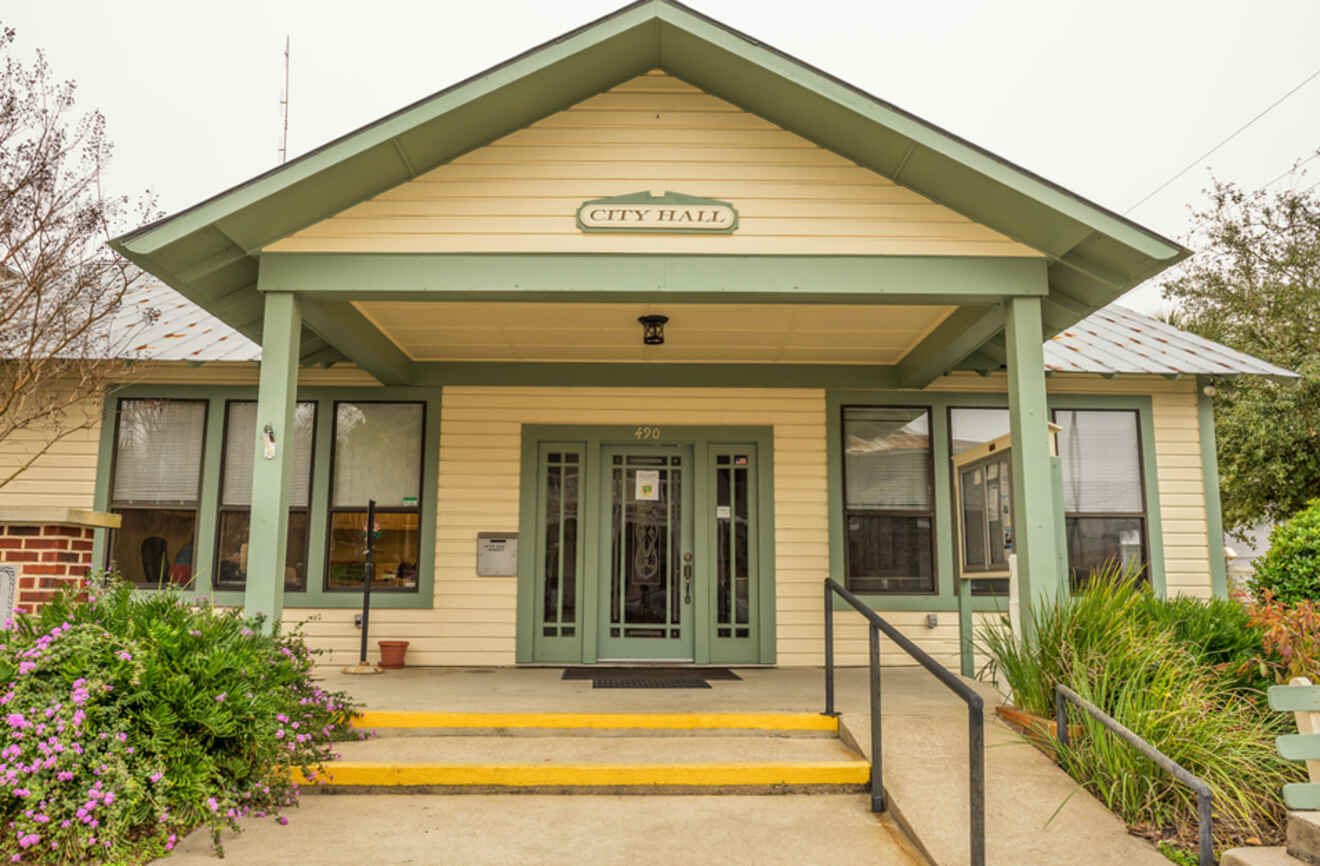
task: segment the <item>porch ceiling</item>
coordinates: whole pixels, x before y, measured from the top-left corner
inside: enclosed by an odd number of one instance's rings
[[[432,302],[373,301],[353,305],[413,361],[712,362],[896,364],[958,308],[950,306],[740,304],[545,303]],[[668,315],[664,346],[643,346],[638,316],[654,313]]]

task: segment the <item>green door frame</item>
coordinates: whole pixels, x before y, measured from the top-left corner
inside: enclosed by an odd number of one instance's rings
[[[599,481],[593,476],[601,465],[602,448],[611,444],[691,443],[693,451],[693,549],[699,570],[693,606],[695,664],[728,663],[775,664],[776,655],[774,543],[773,428],[758,426],[723,427],[651,425],[611,425],[593,426],[524,424],[522,428],[519,509],[519,535],[517,596],[516,661],[521,664],[580,662],[594,665],[598,657],[596,564],[602,548]],[[705,469],[713,463],[713,453],[733,444],[756,447],[757,531],[756,657],[747,663],[737,658],[722,658],[714,638],[714,591],[711,525],[703,516],[713,512],[712,475]],[[559,637],[554,653],[542,653],[536,635],[538,602],[536,573],[541,492],[540,463],[541,442],[581,452],[584,456],[580,515],[582,560],[577,597],[578,620],[573,638]]]

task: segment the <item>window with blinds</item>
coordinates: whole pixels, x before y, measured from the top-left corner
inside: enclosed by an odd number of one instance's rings
[[[417,592],[420,542],[420,510],[425,404],[416,402],[339,402],[335,404],[334,452],[332,458],[326,589],[348,591],[362,588],[365,571],[365,551],[367,504],[374,499],[376,504],[373,589]]]
[[[1055,410],[1054,422],[1062,428],[1057,438],[1062,467],[1064,506],[1070,578],[1075,589],[1096,570],[1113,563],[1128,569],[1143,569],[1148,562],[1146,512],[1138,413],[1134,410]]]
[[[921,408],[846,406],[842,411],[845,548],[845,577],[852,592],[918,594],[935,592],[933,560],[933,474],[929,409]]]
[[[194,578],[194,548],[208,402],[203,400],[121,399],[117,405],[110,510],[121,516],[121,526],[111,532],[108,547],[108,567],[145,589],[167,585],[190,586]]]
[[[253,468],[257,445],[257,401],[229,401],[226,405],[225,435],[222,460],[221,497],[217,534],[217,560],[214,583],[218,589],[242,589],[246,584]],[[308,519],[317,410],[315,402],[300,402],[295,406],[294,427],[288,440],[293,462],[289,494],[289,511],[284,572],[285,590],[293,592],[306,589],[308,549]]]

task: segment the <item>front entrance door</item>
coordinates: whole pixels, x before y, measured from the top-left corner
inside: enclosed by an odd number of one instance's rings
[[[597,637],[599,661],[694,661],[694,629],[693,452],[691,444],[657,445],[604,446],[601,450],[601,538],[599,567],[597,571],[599,608]]]

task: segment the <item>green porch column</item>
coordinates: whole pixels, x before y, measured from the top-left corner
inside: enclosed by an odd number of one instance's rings
[[[1050,603],[1056,598],[1063,583],[1063,575],[1058,573],[1057,524],[1062,518],[1056,507],[1050,450],[1043,352],[1041,303],[1039,297],[1012,297],[1007,300],[1006,334],[1013,482],[1014,534],[1019,580],[1019,598],[1024,628],[1030,628],[1029,606]]]
[[[282,615],[283,605],[289,499],[292,462],[292,432],[294,424],[301,324],[300,300],[294,293],[265,293],[262,339],[262,358],[260,371],[252,493],[244,611],[247,616],[266,615],[269,627],[278,623]],[[265,432],[269,426],[274,440],[273,453],[268,453]]]

